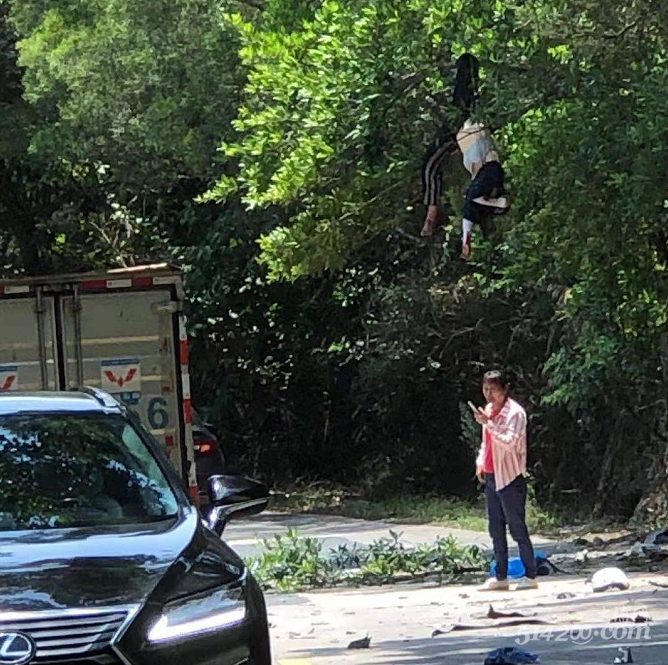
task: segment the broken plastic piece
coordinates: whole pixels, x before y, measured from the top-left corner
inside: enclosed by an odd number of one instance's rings
[[[602,592],[615,589],[618,590],[627,590],[630,585],[629,581],[625,573],[618,568],[605,568],[596,572],[592,577],[591,582],[594,592]]]

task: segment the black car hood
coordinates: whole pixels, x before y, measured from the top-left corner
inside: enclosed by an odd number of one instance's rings
[[[196,510],[183,510],[179,518],[145,525],[101,528],[89,528],[0,533],[0,611],[33,611],[70,608],[90,608],[142,604],[166,575],[171,566],[182,556],[197,558],[201,554],[192,543],[203,540],[194,536],[203,529]]]

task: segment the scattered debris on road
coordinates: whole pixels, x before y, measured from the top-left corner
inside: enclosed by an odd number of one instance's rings
[[[602,569],[593,574],[590,581],[594,592],[600,593],[611,590],[627,590],[630,585],[628,578],[624,572],[618,568],[611,567]]]
[[[634,623],[638,624],[643,623],[649,623],[652,621],[651,618],[645,615],[638,614],[634,617],[626,616],[616,617],[611,620],[610,623]]]
[[[491,604],[486,617],[491,619],[512,618],[526,618],[535,617],[537,613],[528,614],[516,611],[512,612],[504,612],[495,610]]]
[[[463,622],[455,623],[441,629],[436,630],[432,633],[432,637],[453,632],[473,631],[512,627],[523,625],[552,625],[552,622],[541,619],[525,617],[526,618],[520,618],[504,620],[494,620],[486,622]]]
[[[353,641],[348,645],[348,649],[355,650],[365,649],[369,649],[371,644],[371,639],[369,635],[365,636],[367,637],[357,640]]]
[[[557,600],[561,600],[572,599],[576,597],[576,594],[575,594],[571,592],[564,592],[560,593],[556,596]]]
[[[540,662],[538,655],[524,650],[513,647],[504,647],[491,652],[484,661],[484,665],[527,665]]]
[[[588,559],[589,553],[587,549],[584,550],[580,552],[579,552],[575,555],[574,560],[577,563],[582,564],[586,563]]]
[[[634,663],[632,653],[630,648],[626,648],[620,647],[618,650],[621,655],[615,658],[614,663],[616,665],[624,664],[623,665]]]
[[[637,542],[631,549],[628,556],[633,558],[644,557],[654,562],[661,562],[668,558],[668,529],[664,529],[653,532],[646,536],[642,542]]]

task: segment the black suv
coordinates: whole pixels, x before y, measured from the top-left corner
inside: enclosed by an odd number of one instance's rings
[[[239,557],[219,538],[229,517],[261,512],[267,505],[267,489],[244,477],[216,476],[210,482],[211,513],[203,519],[189,499],[181,481],[158,444],[129,411],[103,392],[91,390],[74,393],[0,394],[0,665],[62,664],[73,665],[240,665],[271,665],[266,608],[261,591]]]

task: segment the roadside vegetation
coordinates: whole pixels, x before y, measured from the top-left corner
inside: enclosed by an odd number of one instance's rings
[[[480,577],[488,562],[476,546],[462,546],[453,538],[440,539],[430,544],[411,547],[401,542],[401,534],[391,531],[386,538],[380,539],[365,547],[341,545],[336,550],[326,551],[318,538],[300,536],[297,530],[289,530],[287,534],[264,541],[265,551],[257,557],[248,560],[248,565],[264,588],[284,592],[345,585],[352,586],[393,584],[398,582],[434,579],[441,583],[460,582],[468,576],[474,575]]]
[[[485,503],[481,492],[476,499],[467,501],[454,497],[403,495],[384,497],[364,496],[344,488],[320,483],[295,485],[288,491],[274,491],[272,503],[273,509],[290,513],[321,513],[367,520],[379,520],[410,524],[434,524],[457,529],[485,532],[488,528]],[[527,506],[527,523],[532,532],[547,535],[559,532],[561,528],[587,524],[587,515],[581,515],[579,520],[574,514],[569,517],[542,509],[531,490]]]

